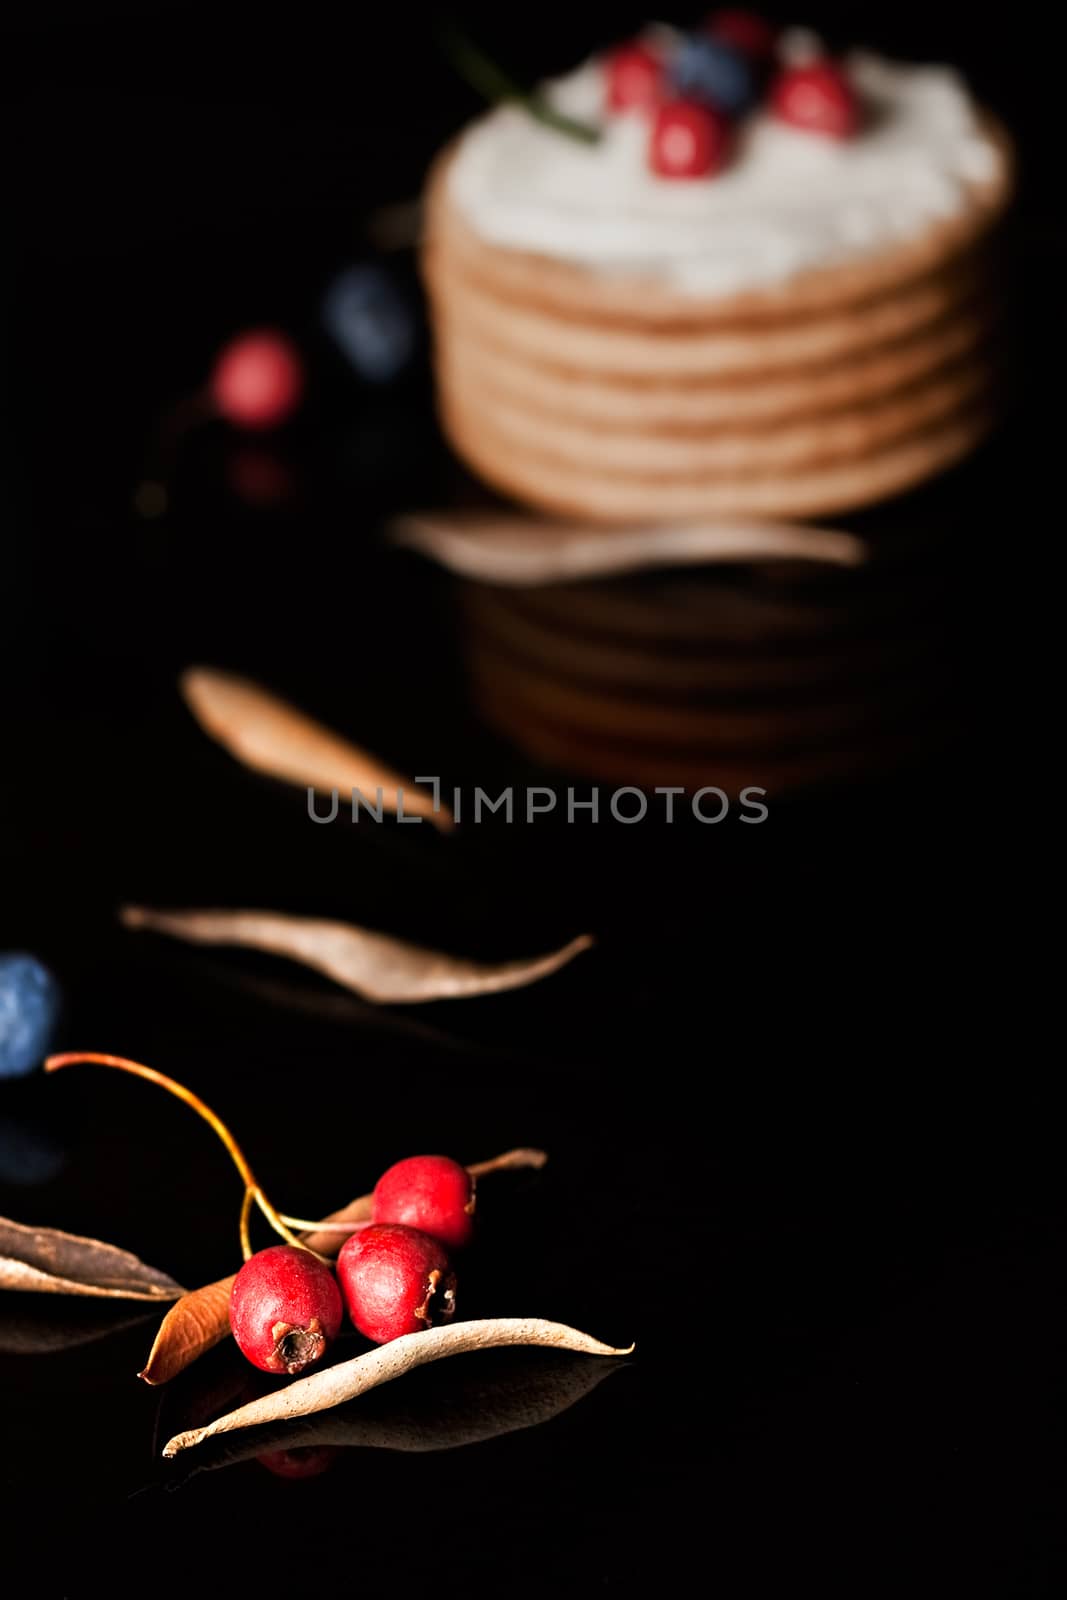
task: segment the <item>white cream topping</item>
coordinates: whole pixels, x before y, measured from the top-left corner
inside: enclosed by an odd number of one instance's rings
[[[513,104],[496,107],[466,131],[448,173],[452,198],[466,221],[487,241],[614,273],[653,275],[681,291],[724,295],[879,252],[920,235],[931,223],[963,213],[972,187],[995,179],[1002,159],[960,77],[949,68],[905,66],[858,53],[845,66],[866,107],[867,123],[853,139],[840,141],[795,129],[760,109],[742,123],[732,165],[716,177],[664,180],[647,167],[648,123],[643,114],[605,115],[602,67],[594,60],[546,88],[558,109],[603,127],[601,142],[588,146],[547,127]]]

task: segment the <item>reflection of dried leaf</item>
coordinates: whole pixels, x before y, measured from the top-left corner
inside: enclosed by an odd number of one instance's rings
[[[230,1333],[229,1300],[234,1278],[230,1276],[185,1294],[169,1309],[160,1326],[145,1366],[139,1376],[151,1385],[164,1384]]]
[[[268,1450],[326,1447],[382,1449],[401,1452],[424,1453],[460,1448],[544,1424],[581,1401],[619,1367],[568,1355],[537,1356],[505,1371],[485,1373],[478,1362],[470,1375],[450,1369],[447,1382],[419,1388],[415,1396],[377,1394],[315,1416],[240,1433],[216,1435],[198,1458],[194,1471],[212,1470],[255,1457]]]
[[[188,706],[203,728],[243,764],[268,775],[328,793],[336,790],[348,799],[355,788],[371,803],[376,803],[376,790],[381,787],[383,808],[393,814],[398,812],[398,794],[402,792],[403,814],[424,817],[446,831],[453,825],[450,814],[443,804],[435,810],[433,799],[371,754],[365,752],[253,682],[210,668],[190,668],[181,677],[181,688]]]
[[[51,1295],[41,1300],[20,1295],[17,1300],[5,1300],[0,1314],[0,1355],[52,1355],[93,1343],[137,1326],[155,1315],[152,1309],[121,1307],[109,1301],[61,1298]]]
[[[196,944],[231,945],[260,950],[301,962],[374,1002],[411,1004],[447,998],[464,998],[521,988],[557,971],[594,943],[590,935],[579,936],[558,950],[539,957],[482,964],[418,946],[350,924],[262,911],[193,910],[168,912],[127,905],[119,914],[125,926],[162,933]]]
[[[392,524],[391,531],[396,542],[413,547],[459,575],[509,587],[522,587],[652,568],[709,563],[791,559],[854,566],[866,559],[866,547],[856,536],[834,530],[774,523],[734,522],[679,524],[611,528],[610,532],[516,513],[459,512],[404,516]]]
[[[100,1241],[46,1228],[32,1228],[0,1217],[0,1288],[48,1293],[152,1301],[170,1301],[184,1292],[169,1276],[145,1264],[130,1253]]]
[[[165,1384],[230,1333],[229,1300],[233,1280],[231,1276],[186,1294],[169,1310],[160,1327],[141,1377],[151,1385]],[[373,1197],[367,1193],[322,1220],[322,1231],[303,1234],[304,1242],[321,1254],[336,1255],[348,1234],[341,1224],[354,1226],[371,1218]],[[486,1161],[472,1164],[467,1169],[477,1178],[504,1171],[542,1168],[548,1159],[544,1151],[519,1147]]]
[[[347,1362],[303,1378],[284,1389],[268,1394],[222,1417],[207,1426],[176,1435],[164,1448],[163,1456],[171,1457],[217,1434],[313,1414],[347,1402],[426,1363],[468,1352],[513,1346],[539,1346],[593,1355],[612,1356],[629,1355],[634,1347],[614,1348],[568,1326],[536,1318],[499,1318],[474,1321],[435,1328],[403,1336]]]

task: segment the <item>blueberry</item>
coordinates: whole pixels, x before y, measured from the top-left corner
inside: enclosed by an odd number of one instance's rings
[[[756,102],[759,92],[758,76],[751,61],[741,52],[729,44],[710,37],[696,35],[685,38],[679,46],[672,68],[672,80],[675,88],[684,96],[707,101],[726,115],[738,116],[750,109]]]
[[[377,383],[387,383],[397,377],[410,362],[416,343],[415,321],[411,308],[388,273],[372,261],[348,267],[330,284],[323,301],[322,316],[324,326],[361,378]]]
[[[58,1024],[61,997],[58,984],[50,972],[33,956],[22,953],[2,953],[0,957],[0,1078],[23,1076],[37,1067],[48,1053]]]

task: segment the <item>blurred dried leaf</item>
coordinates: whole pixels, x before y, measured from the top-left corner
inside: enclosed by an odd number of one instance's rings
[[[46,1228],[33,1228],[0,1217],[0,1288],[33,1292],[150,1301],[170,1301],[185,1293],[174,1280],[126,1251],[100,1241]]]
[[[335,790],[349,799],[354,788],[372,804],[378,788],[382,790],[382,807],[388,812],[423,817],[445,832],[453,826],[451,815],[443,803],[435,807],[433,799],[387,765],[252,681],[210,668],[196,667],[184,671],[179,684],[189,709],[205,731],[245,765],[269,776],[329,793]]]
[[[509,512],[461,512],[407,515],[393,522],[390,530],[396,542],[416,549],[458,575],[507,587],[524,587],[654,568],[711,563],[796,560],[856,567],[868,557],[862,540],[843,531],[774,523],[735,522],[652,525],[603,529]]]
[[[334,981],[377,1003],[413,1004],[448,998],[466,998],[520,988],[556,972],[593,944],[591,935],[581,935],[557,950],[542,956],[494,963],[480,963],[425,948],[350,924],[264,911],[193,910],[165,911],[126,905],[119,914],[125,927],[162,933],[195,944],[230,945],[259,950],[300,962],[325,974]]]

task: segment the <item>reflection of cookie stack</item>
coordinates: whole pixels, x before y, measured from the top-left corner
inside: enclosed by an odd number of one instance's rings
[[[495,730],[536,760],[573,776],[645,787],[718,785],[734,792],[751,783],[773,794],[885,772],[941,743],[957,721],[947,649],[951,588],[947,568],[937,572],[910,563],[878,574],[828,573],[799,583],[795,569],[783,569],[784,578],[758,568],[512,590],[465,582],[461,588],[468,669],[478,708]]]
[[[552,87],[566,113],[603,122],[600,142],[588,147],[538,123],[518,107],[499,107],[465,133],[439,160],[430,183],[424,266],[434,315],[440,404],[446,432],[463,458],[492,485],[547,510],[603,520],[753,516],[812,517],[872,503],[916,484],[965,455],[987,430],[992,416],[991,306],[988,237],[1012,184],[1006,144],[949,71],[907,68],[857,56],[849,68],[866,108],[866,125],[849,140],[819,139],[755,110],[741,130],[733,163],[721,175],[677,183],[647,171],[645,121],[632,115],[603,118],[603,65],[595,61]]]

